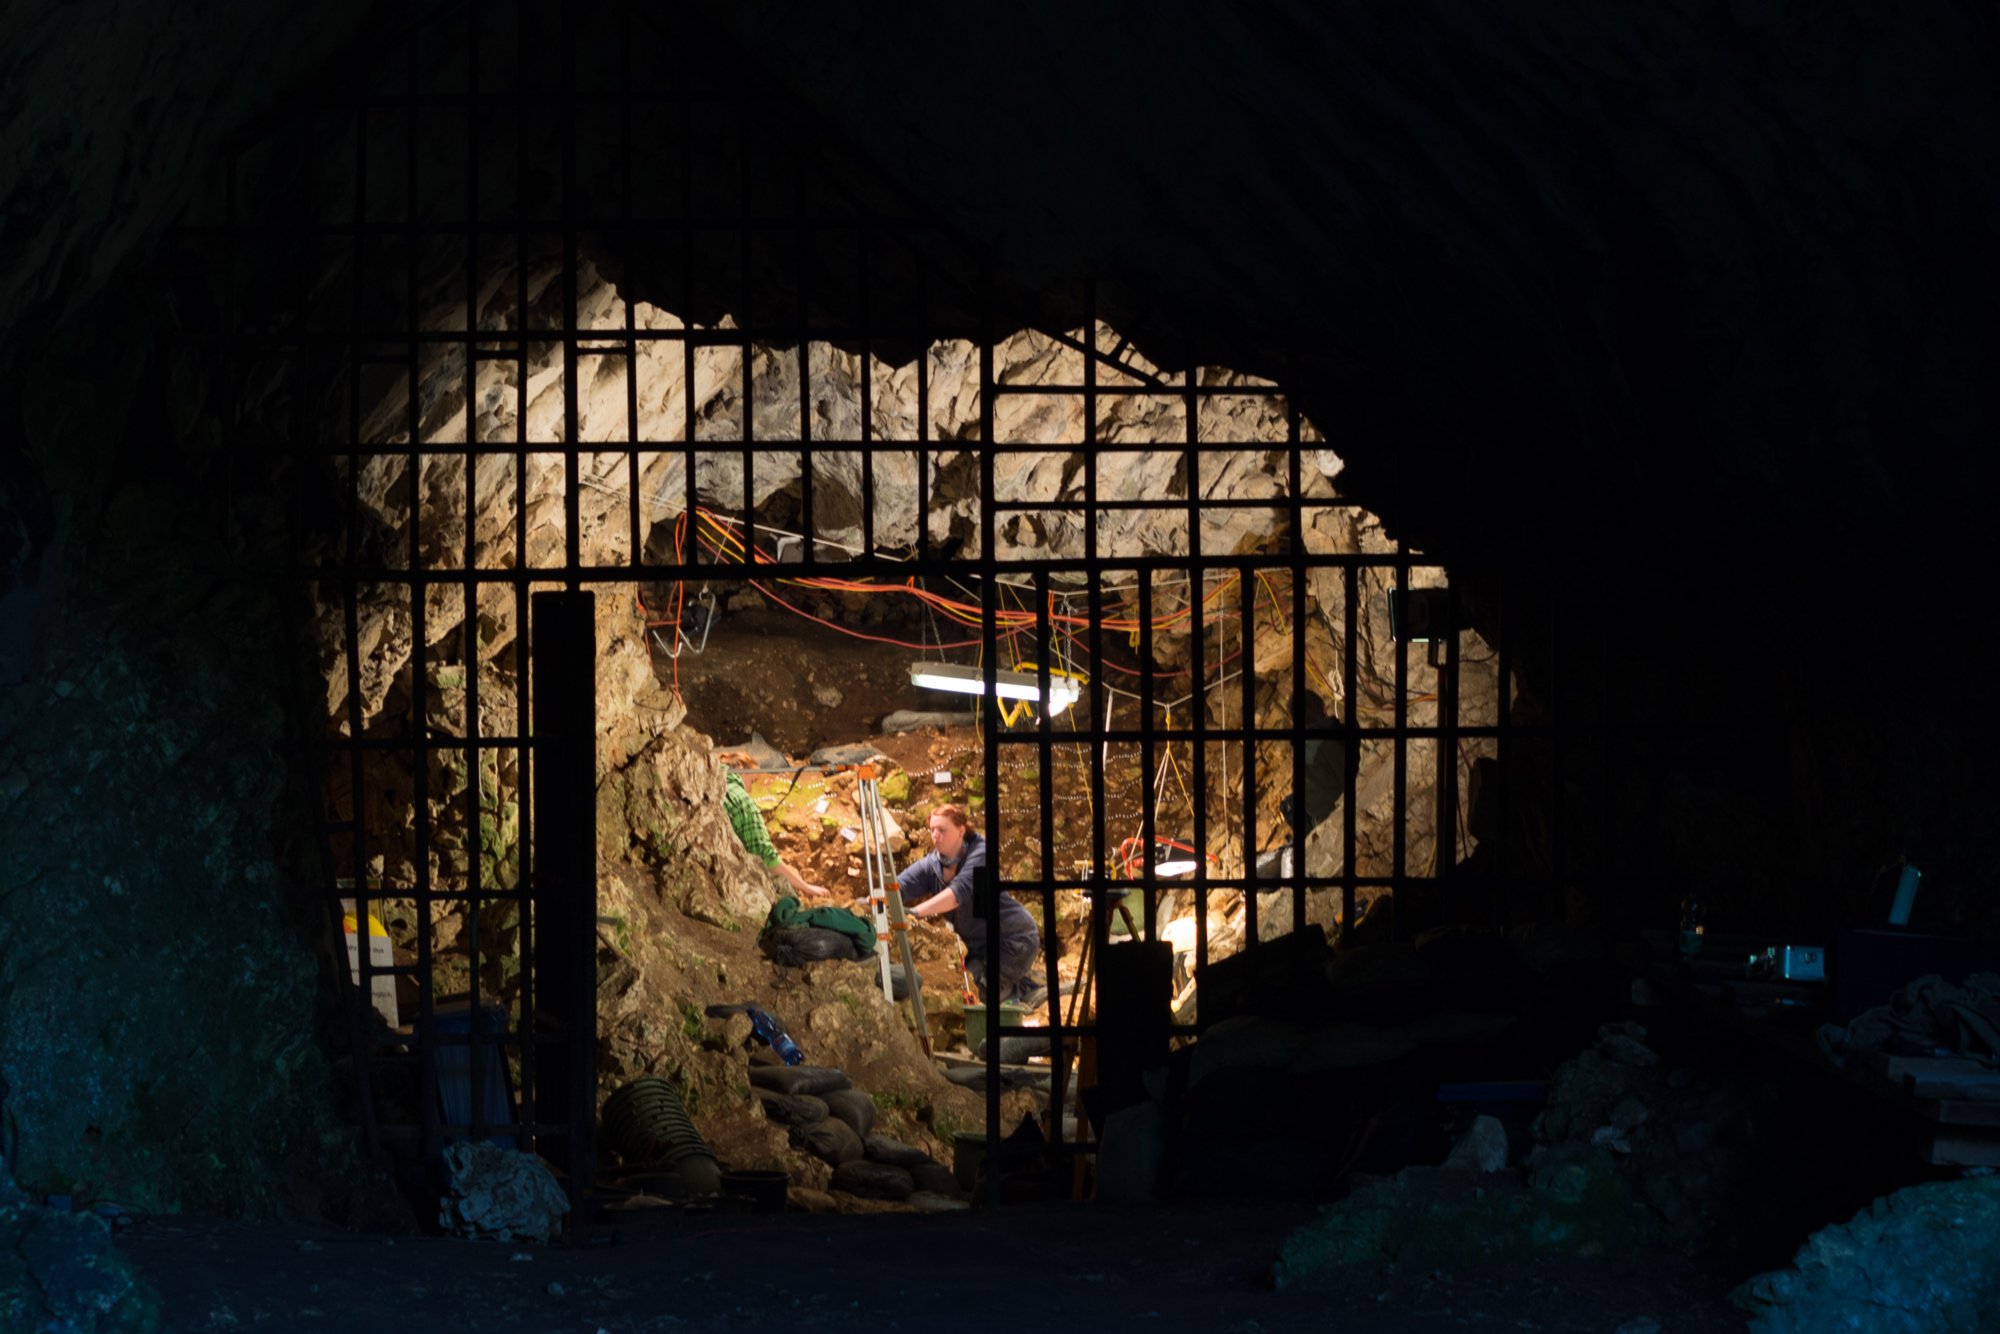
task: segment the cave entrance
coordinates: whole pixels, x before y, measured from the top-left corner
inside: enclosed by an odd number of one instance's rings
[[[558,4],[437,4],[378,37],[385,58],[326,89],[311,113],[238,152],[214,228],[229,256],[221,314],[243,445],[287,470],[308,600],[308,761],[324,793],[320,895],[354,940],[356,968],[331,970],[347,995],[367,1132],[437,1151],[467,1136],[536,1144],[586,1182],[601,1065],[564,1046],[581,1030],[534,1003],[540,980],[624,960],[635,921],[602,905],[587,870],[552,879],[551,840],[709,926],[755,930],[703,802],[720,783],[665,764],[747,738],[695,735],[688,707],[748,683],[701,667],[705,653],[763,616],[762,674],[793,672],[795,711],[813,699],[810,636],[869,634],[926,660],[1028,674],[1036,697],[1073,686],[1066,711],[975,694],[977,748],[911,776],[974,802],[998,856],[998,887],[1034,909],[1046,929],[1042,976],[1060,996],[1076,903],[1109,878],[1130,889],[1138,935],[1171,941],[1189,976],[1297,928],[1396,939],[1438,922],[1560,916],[1603,883],[1564,812],[1563,746],[1589,711],[1532,687],[1565,630],[1546,600],[1516,600],[1495,571],[1446,571],[1399,541],[1343,490],[1340,449],[1307,419],[1281,365],[1236,372],[1168,336],[1135,343],[1100,304],[1142,309],[1087,280],[1051,283],[1031,296],[999,282],[988,259],[716,40],[636,9],[584,26]],[[589,679],[595,695],[594,805],[557,773],[543,711]],[[607,1051],[675,1070],[672,1013],[606,1028]],[[590,672],[543,665],[545,625],[590,641]],[[1034,1033],[1064,1063],[1074,1032],[1054,1013]],[[1172,997],[1181,1032],[1206,1021],[1191,987]],[[561,783],[571,832],[550,830],[540,804]],[[582,962],[559,966],[548,950],[566,931]],[[1000,1082],[993,1081],[985,1128],[1000,1134]],[[908,672],[880,696],[910,707]],[[817,628],[778,634],[794,613]]]

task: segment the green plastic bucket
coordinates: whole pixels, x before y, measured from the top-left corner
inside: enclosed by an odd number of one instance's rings
[[[968,1051],[978,1053],[985,1039],[987,1031],[986,1005],[972,1001],[963,1005]],[[1025,1007],[1015,1002],[1003,1002],[1000,1008],[1000,1022],[1003,1027],[1018,1026],[1026,1014]]]

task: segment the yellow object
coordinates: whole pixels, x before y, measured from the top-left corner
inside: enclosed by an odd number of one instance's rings
[[[368,916],[369,936],[387,938],[388,933],[382,923],[372,913]],[[343,931],[348,934],[357,934],[357,921],[355,915],[351,912],[343,915]]]

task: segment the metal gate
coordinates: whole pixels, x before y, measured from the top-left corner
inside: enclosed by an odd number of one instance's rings
[[[594,876],[588,708],[590,597],[693,581],[785,579],[956,587],[976,615],[988,840],[1002,855],[993,884],[1071,930],[1109,878],[1136,898],[1140,935],[1160,936],[1163,905],[1194,924],[1186,963],[1197,978],[1211,962],[1214,905],[1240,902],[1242,949],[1313,920],[1349,937],[1378,899],[1387,937],[1468,912],[1499,924],[1608,907],[1617,812],[1603,672],[1567,670],[1604,629],[1557,572],[1442,567],[1383,532],[1337,485],[1339,444],[1316,433],[1291,391],[1296,365],[1232,373],[1165,346],[1133,347],[1101,317],[1091,283],[1056,284],[1028,311],[969,245],[726,43],[678,10],[527,1],[416,5],[369,35],[308,108],[259,128],[184,233],[192,253],[221,258],[218,350],[233,373],[235,442],[248,472],[285,480],[303,590],[309,764],[325,794],[323,899],[355,935],[356,974],[341,969],[368,1136],[436,1151],[451,1138],[499,1136],[540,1148],[586,1186],[592,1169]],[[1354,761],[1314,847],[1270,807],[1309,784],[1307,742],[1338,743]],[[473,946],[467,974],[444,978],[433,955],[432,922],[461,908]],[[369,919],[395,909],[415,923],[411,958],[379,966]],[[830,434],[817,387],[841,357],[852,363],[850,430]],[[1030,384],[1002,373],[995,349],[1030,326],[1049,371]],[[949,389],[962,417],[941,439],[935,347],[972,349]],[[1077,702],[1061,714],[998,697],[1002,675],[1019,669],[1032,702],[1073,681]],[[369,998],[385,975],[412,999],[393,1024],[373,1021]],[[707,411],[699,386],[719,373],[741,376],[733,415]],[[784,415],[758,410],[774,366],[799,387]],[[641,403],[650,374],[679,384],[678,403]],[[957,524],[938,519],[945,487],[974,500]],[[735,539],[657,543],[678,522]],[[884,417],[885,373],[915,408]],[[1169,438],[1135,438],[1133,418],[1176,424]],[[1054,992],[1059,929],[1048,929],[1044,973]],[[481,686],[490,664],[505,666],[504,698]],[[1052,1014],[1052,1050],[1079,1036]],[[988,1130],[998,1135],[998,1079],[990,1080]]]

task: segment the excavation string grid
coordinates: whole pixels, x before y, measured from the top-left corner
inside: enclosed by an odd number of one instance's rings
[[[232,455],[289,478],[307,767],[318,790],[318,863],[357,1122],[372,1152],[434,1177],[478,1145],[538,1157],[580,1218],[643,1169],[598,1133],[607,1098],[644,1077],[675,1087],[675,1153],[696,1128],[721,1167],[787,1172],[791,1188],[855,1200],[758,1105],[727,1096],[772,1056],[766,1027],[837,1076],[878,1043],[903,1081],[882,1112],[927,1162],[965,1166],[957,1193],[1089,1195],[1104,1122],[1145,1097],[1147,1074],[1232,1012],[1231,967],[1268,949],[1399,941],[1467,913],[1499,926],[1573,909],[1611,919],[1618,809],[1605,691],[1570,687],[1562,663],[1597,650],[1597,613],[1561,603],[1562,571],[1445,570],[1348,497],[1340,448],[1293,395],[1291,353],[1232,369],[1180,338],[1133,339],[1116,327],[1131,295],[1076,282],[1024,296],[854,146],[818,137],[815,119],[754,68],[707,68],[685,41],[678,69],[632,69],[632,48],[658,15],[584,26],[558,3],[439,5],[380,34],[388,60],[329,85],[307,119],[240,146],[210,215],[184,233],[225,294],[220,352],[233,373]],[[861,883],[868,956],[778,969],[756,945],[769,912],[818,878]],[[731,826],[716,707],[796,660],[780,707],[813,737],[742,764],[766,832]],[[909,925],[895,877],[928,850],[927,816],[949,803],[987,851],[956,924]],[[896,664],[861,688],[823,664],[864,651]],[[969,997],[984,995],[984,1042],[961,1047]],[[846,744],[861,762],[813,763],[811,750]],[[1019,1156],[1024,1123],[1045,1159]]]

